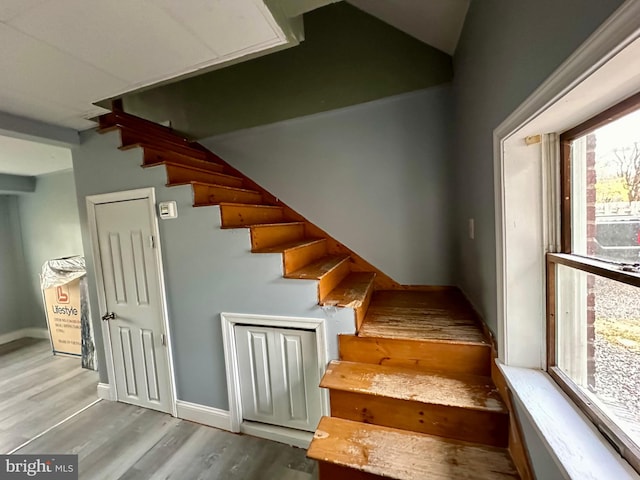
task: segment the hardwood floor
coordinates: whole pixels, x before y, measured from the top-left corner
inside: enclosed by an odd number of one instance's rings
[[[17,454],[78,454],[81,480],[204,479],[240,480],[311,480],[317,477],[317,463],[306,458],[305,450],[245,435],[238,435],[174,418],[162,413],[121,403],[100,401],[43,434],[46,429],[96,400],[97,375],[93,372],[78,371],[68,360],[77,364],[77,360],[61,357],[51,357],[48,342],[26,339],[0,346],[0,452],[6,453],[37,435],[42,434],[17,450]]]
[[[0,453],[8,453],[25,442],[52,427],[66,418],[97,400],[98,373],[81,369],[79,359],[52,355],[49,340],[25,338],[0,346]]]

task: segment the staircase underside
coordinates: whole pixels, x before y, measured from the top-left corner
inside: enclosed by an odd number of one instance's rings
[[[194,207],[219,206],[222,229],[248,229],[253,254],[282,254],[282,276],[317,284],[317,304],[331,308],[353,309],[355,335],[341,335],[339,339],[340,360],[331,362],[321,383],[330,393],[332,417],[322,419],[308,453],[310,457],[320,461],[320,480],[395,478],[400,480],[429,479],[489,479],[520,478],[509,456],[509,412],[491,379],[491,343],[485,336],[477,315],[461,293],[452,287],[409,287],[400,285],[212,153],[166,128],[117,111],[100,118],[100,131],[120,130],[121,149],[142,148],[144,168],[165,168],[168,186],[191,185]]]

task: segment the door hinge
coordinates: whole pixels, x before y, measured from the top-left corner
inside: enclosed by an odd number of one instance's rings
[[[152,235],[150,235],[149,240],[150,244],[150,248],[154,249],[156,248],[155,241],[155,237]]]
[[[161,344],[164,346],[168,345],[167,344],[166,340],[166,336],[165,334],[161,334],[160,336],[161,340]]]

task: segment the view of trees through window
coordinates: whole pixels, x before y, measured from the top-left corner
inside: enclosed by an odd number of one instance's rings
[[[640,288],[579,270],[563,267],[558,269],[558,366],[578,385],[617,423],[636,444],[640,446]],[[634,275],[640,272],[640,111],[635,111],[571,142],[571,249],[570,253],[605,260],[619,270]]]

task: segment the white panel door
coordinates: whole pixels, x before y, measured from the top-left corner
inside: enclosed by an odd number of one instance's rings
[[[321,405],[321,391],[319,387],[320,380],[315,332],[309,331],[256,326],[239,325],[235,327],[243,419],[309,431],[315,430],[322,414]]]
[[[171,412],[171,394],[169,366],[161,304],[160,283],[152,233],[152,221],[148,198],[98,204],[95,208],[97,235],[107,312],[101,312],[104,321],[109,322],[110,343],[112,353],[118,401],[166,412]]]

